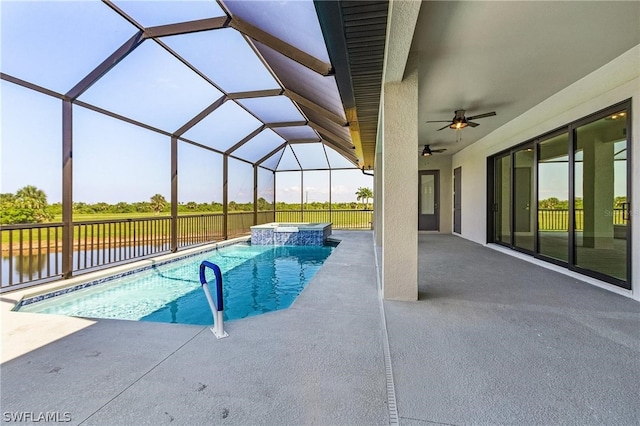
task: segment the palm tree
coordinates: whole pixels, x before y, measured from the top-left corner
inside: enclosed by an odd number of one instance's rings
[[[369,188],[365,188],[361,187],[356,190],[357,201],[366,200],[365,209],[368,208],[368,201],[373,198],[373,191]]]
[[[150,202],[151,200],[151,206],[153,210],[156,214],[157,215],[162,211],[163,211],[167,203],[166,199],[160,194],[155,194],[155,195],[151,197]]]
[[[47,204],[46,194],[43,191],[32,185],[28,185],[16,191],[16,198],[21,199],[25,207],[36,209],[40,209],[44,208]]]
[[[43,222],[52,218],[47,210],[48,204],[45,192],[32,185],[28,185],[16,191],[15,199],[21,207],[32,212],[33,217],[36,222]]]

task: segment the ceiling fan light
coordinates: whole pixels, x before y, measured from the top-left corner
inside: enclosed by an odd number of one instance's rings
[[[456,121],[458,122],[454,122],[449,126],[451,129],[458,130],[462,129],[468,126],[468,125],[466,121]]]
[[[426,146],[425,146],[422,152],[422,156],[427,157],[432,155],[432,153],[430,149]]]

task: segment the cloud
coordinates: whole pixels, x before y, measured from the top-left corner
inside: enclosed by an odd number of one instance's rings
[[[342,195],[350,193],[355,193],[355,191],[351,188],[349,188],[344,185],[335,185],[337,186],[332,186],[331,190],[333,195]]]
[[[282,190],[283,192],[290,193],[294,192],[299,193],[300,193],[300,186],[290,186],[283,189]]]

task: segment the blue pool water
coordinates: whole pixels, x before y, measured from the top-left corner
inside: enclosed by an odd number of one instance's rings
[[[20,307],[18,311],[56,314],[94,318],[107,318],[203,325],[211,325],[213,321],[211,312],[199,280],[199,265],[204,259],[217,264],[223,272],[224,320],[233,320],[289,307],[302,290],[319,269],[332,251],[332,247],[322,246],[252,246],[248,244],[236,244],[152,268],[124,277]],[[207,270],[207,281],[214,282],[212,270]],[[211,286],[214,293],[216,286]]]

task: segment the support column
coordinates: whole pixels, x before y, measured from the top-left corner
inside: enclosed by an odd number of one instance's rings
[[[399,82],[383,84],[383,113],[382,166],[383,207],[381,211],[382,221],[382,285],[384,299],[414,301],[418,296],[418,240],[417,236],[418,188],[418,80],[417,57],[412,57],[407,62],[404,79]]]
[[[171,251],[175,253],[178,249],[178,139],[172,136],[171,141],[171,195],[170,199],[171,209]]]
[[[73,106],[70,100],[63,100],[62,123],[62,221],[63,225],[62,234],[62,277],[66,279],[72,277],[73,265],[73,222],[72,218],[73,198],[72,194],[73,184],[73,178],[72,153],[73,143],[72,138],[73,134],[72,117],[72,110]]]
[[[228,155],[224,153],[223,158],[223,239],[226,240],[228,239]]]
[[[275,171],[273,171],[273,205],[272,203],[273,209],[273,217],[272,222],[276,222],[276,201],[277,203],[276,194],[276,180],[277,176]]]
[[[330,168],[329,173],[329,222],[332,223],[332,171]]]
[[[602,142],[599,138],[594,138],[592,142],[584,144],[583,173],[583,188],[584,226],[583,243],[584,247],[597,248],[613,248],[614,226],[609,212],[613,211],[614,191],[614,144]]]
[[[258,166],[255,164],[253,164],[254,172],[253,198],[253,225],[257,225],[258,223]]]
[[[300,222],[304,222],[304,172],[305,171],[301,170],[301,182],[300,199],[301,203],[300,218]]]
[[[382,218],[382,214],[384,203],[384,189],[382,184],[383,170],[382,151],[378,151],[375,156],[374,195],[375,199],[374,204],[374,210],[373,214],[374,218],[374,224],[375,244],[378,248],[382,246],[382,233],[383,227]],[[383,117],[381,114],[379,122],[378,136],[382,134],[382,127],[381,122],[383,121]],[[376,145],[377,149],[381,149],[381,136]]]

